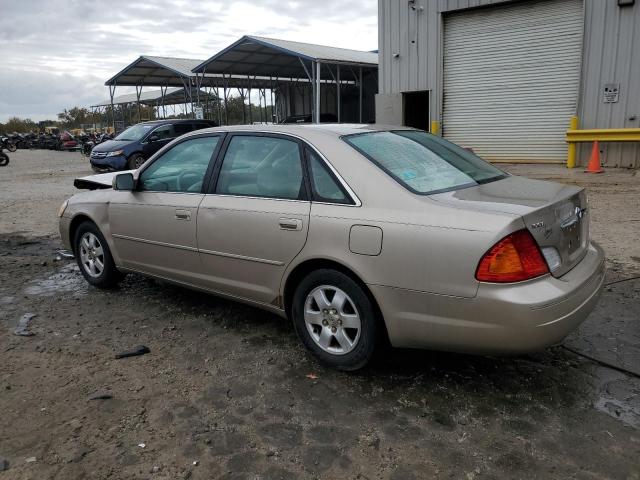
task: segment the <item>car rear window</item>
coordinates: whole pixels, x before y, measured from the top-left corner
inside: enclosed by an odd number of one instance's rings
[[[345,136],[344,140],[406,188],[415,193],[422,194],[431,194],[468,187],[505,178],[507,174],[481,159],[471,152],[439,137],[418,130],[396,130],[365,133]]]

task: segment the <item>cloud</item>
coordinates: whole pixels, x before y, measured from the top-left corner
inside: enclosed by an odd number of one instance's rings
[[[103,82],[142,54],[206,59],[245,34],[250,34],[364,50],[377,49],[377,0],[277,0],[225,1],[157,0],[151,1],[107,0],[0,0],[2,23],[0,30],[0,57],[4,66],[0,71],[0,122],[14,115],[29,116],[35,120],[54,117],[65,108],[90,105],[109,97]],[[116,93],[127,93],[127,88]]]

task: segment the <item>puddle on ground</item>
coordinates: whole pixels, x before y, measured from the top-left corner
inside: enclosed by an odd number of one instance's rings
[[[598,395],[593,405],[597,410],[606,414],[616,419],[629,426],[640,429],[640,379],[629,376],[604,367],[598,367],[596,374],[598,381]]]
[[[85,295],[88,291],[88,285],[84,278],[81,274],[77,265],[73,263],[71,263],[59,269],[56,273],[45,278],[38,279],[33,281],[23,290],[28,295],[51,296],[58,294],[71,294],[75,296]]]

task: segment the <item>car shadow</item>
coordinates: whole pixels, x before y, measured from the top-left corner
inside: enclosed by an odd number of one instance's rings
[[[459,409],[470,402],[481,412],[485,409],[492,412],[498,409],[539,409],[568,408],[583,400],[590,387],[589,383],[590,373],[584,361],[561,347],[554,347],[529,355],[497,357],[423,350],[382,347],[368,366],[356,372],[340,372],[319,365],[309,354],[299,355],[303,349],[290,322],[276,315],[251,306],[163,282],[136,277],[136,281],[149,282],[159,301],[173,304],[181,310],[197,316],[207,314],[207,324],[224,328],[242,337],[251,354],[260,357],[260,348],[281,349],[283,357],[295,351],[298,357],[306,357],[306,362],[288,362],[280,378],[273,380],[289,382],[293,379],[303,379],[311,372],[336,385],[357,385],[363,395],[378,390],[401,393],[409,403],[420,403],[418,396],[430,394],[432,401],[436,392],[443,403],[438,411],[446,410],[447,406]]]

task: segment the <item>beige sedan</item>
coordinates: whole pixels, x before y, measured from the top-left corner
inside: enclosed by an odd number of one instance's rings
[[[596,302],[604,280],[604,254],[589,238],[589,211],[585,192],[581,188],[511,176],[446,140],[415,129],[354,125],[225,127],[198,131],[174,140],[136,171],[79,178],[75,186],[91,190],[71,197],[60,209],[60,232],[64,243],[73,250],[82,274],[90,284],[104,289],[115,285],[126,272],[135,272],[254,305],[291,319],[302,342],[322,363],[349,371],[366,365],[380,342],[388,339],[393,346],[485,353],[520,353],[542,348],[559,342],[589,315]]]

